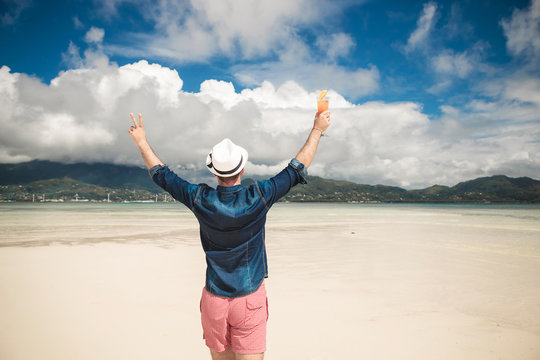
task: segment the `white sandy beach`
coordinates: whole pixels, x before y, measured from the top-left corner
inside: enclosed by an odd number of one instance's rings
[[[329,205],[278,205],[269,218],[267,229],[270,275],[266,282],[269,295],[270,312],[267,359],[509,359],[540,360],[540,208],[510,214],[504,210],[414,207],[360,207]],[[0,251],[0,359],[15,360],[42,359],[68,360],[81,359],[210,359],[203,342],[199,316],[199,301],[204,279],[204,254],[200,248],[196,223],[187,213],[149,207],[136,212],[68,211],[55,223],[58,213],[23,212],[19,214],[0,212],[0,226],[5,241]]]

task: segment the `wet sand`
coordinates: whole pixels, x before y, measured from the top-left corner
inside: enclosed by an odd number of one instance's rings
[[[369,208],[356,212],[340,206],[290,207],[282,205],[269,218],[267,230],[270,276],[266,281],[270,307],[267,359],[540,359],[540,233],[537,210],[499,213],[475,209]],[[38,233],[31,242],[15,241],[20,234],[0,219],[0,223],[11,242],[0,247],[0,359],[210,359],[202,338],[199,316],[199,301],[204,279],[204,255],[198,242],[196,222],[187,216],[180,222],[169,221],[179,215],[166,209],[157,214],[151,209],[131,226],[119,227],[126,213],[103,215],[102,210],[68,219],[69,223],[49,229],[42,243]],[[115,231],[97,230],[76,239],[72,223],[87,230],[105,218]],[[19,225],[32,221],[48,228],[38,217],[32,220],[22,213]],[[154,217],[167,219],[156,226]],[[309,210],[309,216],[300,215]]]

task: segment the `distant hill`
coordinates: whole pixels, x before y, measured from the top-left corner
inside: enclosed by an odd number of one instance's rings
[[[155,200],[156,194],[162,193],[161,189],[154,185],[154,192],[141,188],[126,187],[122,188],[111,188],[83,182],[66,177],[55,179],[40,180],[21,185],[0,185],[0,201],[41,201],[44,199],[49,202],[54,201],[96,201],[103,202],[108,201],[115,202],[128,201]],[[163,195],[159,195],[160,202],[164,199]]]
[[[307,186],[295,186],[284,199],[291,201],[341,201],[368,202],[372,201],[385,202],[498,202],[521,203],[540,203],[540,181],[525,177],[517,178],[512,178],[502,175],[484,177],[460,183],[452,187],[436,185],[420,190],[407,190],[397,187],[378,185],[364,185],[351,182],[325,179],[317,177],[309,177]]]
[[[398,187],[379,185],[374,186],[359,184],[347,181],[326,179],[314,176],[308,176],[308,184],[294,187],[284,198],[284,200],[293,201],[325,201],[342,202],[346,201],[367,202],[407,201],[413,201],[407,190]]]
[[[480,178],[473,180],[460,183],[451,188],[458,196],[465,200],[477,200],[481,198],[486,198],[487,200],[500,201],[527,201],[540,202],[539,191],[540,193],[540,181],[535,180],[527,177],[511,178],[501,175]]]
[[[0,200],[28,201],[45,199],[51,201],[56,200],[71,201],[75,199],[101,201],[130,201],[155,199],[155,194],[163,194],[161,189],[155,185],[149,176],[147,170],[139,167],[99,163],[89,164],[85,163],[65,164],[55,162],[35,160],[29,162],[14,164],[0,164]],[[159,196],[163,200],[163,195]]]
[[[150,180],[147,170],[138,167],[107,164],[64,164],[47,161],[32,161],[18,164],[0,164],[0,201],[40,201],[44,197],[49,201],[70,201],[74,199],[93,201],[123,201],[154,200],[158,194],[160,202],[165,198],[165,193]],[[408,190],[393,186],[357,184],[352,182],[309,176],[307,185],[295,187],[284,197],[283,201],[314,202],[497,202],[520,203],[540,203],[540,181],[525,177],[513,178],[502,175],[480,178],[460,183],[452,187],[436,185],[420,190]],[[256,180],[247,178],[243,182],[246,186]]]
[[[64,164],[56,162],[37,160],[28,162],[15,164],[0,164],[0,185],[10,185],[14,184],[21,185],[28,184],[35,181],[42,180],[56,179],[67,177],[82,182],[110,188],[126,188],[130,187],[152,191],[155,191],[155,185],[150,178],[146,169],[134,166],[127,166],[102,163],[96,163],[90,164],[86,163]]]

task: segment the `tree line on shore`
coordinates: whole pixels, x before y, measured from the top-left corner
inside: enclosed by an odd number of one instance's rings
[[[148,201],[171,201],[173,200],[152,182],[146,170],[138,167],[109,164],[64,164],[47,161],[33,161],[19,164],[0,164],[0,201],[88,201],[97,202]],[[282,200],[293,202],[485,202],[540,203],[540,181],[525,177],[513,178],[502,175],[496,175],[463,182],[451,187],[436,185],[424,189],[408,190],[393,186],[359,184],[347,181],[326,179],[310,175],[307,185],[294,187]],[[246,178],[243,183],[248,186],[254,179]]]

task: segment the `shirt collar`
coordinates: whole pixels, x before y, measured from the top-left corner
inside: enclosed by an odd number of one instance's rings
[[[222,192],[234,192],[239,191],[244,187],[241,185],[229,186],[225,186],[217,185],[217,191]]]

